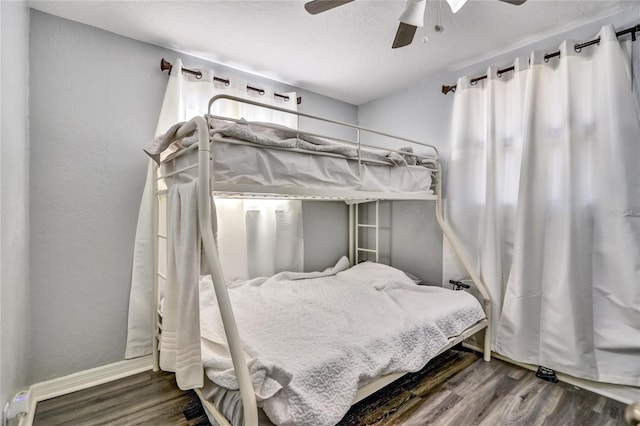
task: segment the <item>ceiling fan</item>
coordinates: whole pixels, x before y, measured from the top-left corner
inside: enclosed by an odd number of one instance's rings
[[[391,48],[397,48],[409,45],[413,40],[417,27],[422,27],[424,24],[424,14],[427,0],[408,0],[404,10],[399,18],[400,22]],[[308,13],[315,15],[354,1],[355,0],[314,0],[306,2],[304,6]],[[446,0],[455,14],[468,0]],[[526,0],[498,0],[500,1],[515,5],[522,5]]]

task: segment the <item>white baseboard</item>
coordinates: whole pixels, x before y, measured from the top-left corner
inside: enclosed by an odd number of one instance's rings
[[[579,378],[562,373],[556,372],[556,375],[559,380],[606,397],[626,404],[631,404],[640,401],[640,387],[629,386],[600,382],[593,381]],[[513,360],[505,356],[492,352],[492,356],[496,358],[504,361],[533,371],[537,371],[538,366],[524,363]],[[479,346],[464,342],[463,346],[482,353],[482,350]]]
[[[32,425],[37,403],[46,400],[116,380],[146,371],[151,370],[153,361],[150,355],[129,360],[125,360],[54,379],[31,385],[30,390],[30,404],[28,416],[26,420],[26,426]]]

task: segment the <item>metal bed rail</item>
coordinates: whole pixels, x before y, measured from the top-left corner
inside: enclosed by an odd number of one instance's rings
[[[257,404],[237,325],[227,290],[222,271],[211,225],[212,212],[211,207],[210,166],[210,149],[208,125],[203,117],[197,116],[186,123],[178,130],[176,138],[181,138],[196,131],[198,136],[198,223],[205,255],[210,268],[213,284],[233,365],[237,378],[243,405],[245,425],[257,425],[258,419]],[[154,248],[154,262],[157,273],[158,255],[157,240],[158,230],[158,190],[158,176],[153,180],[156,193],[154,208],[155,217],[153,223],[155,229]],[[158,337],[160,332],[157,309],[153,309],[154,315],[154,344],[153,364],[154,370],[159,369]],[[154,273],[154,287],[153,298],[157,305],[159,298],[158,280]]]
[[[257,425],[258,421],[257,403],[242,345],[219,259],[217,247],[211,226],[212,211],[211,206],[211,186],[210,149],[208,125],[203,117],[195,117],[195,123],[198,132],[199,170],[198,177],[199,181],[198,190],[198,218],[202,241],[207,260],[209,265],[213,283],[233,364],[236,374],[242,399],[245,425]]]
[[[296,130],[298,136],[302,135],[322,138],[350,144],[357,146],[359,151],[363,147],[378,149],[382,148],[367,144],[363,144],[361,140],[362,133],[374,135],[425,147],[431,149],[435,155],[427,156],[419,154],[410,153],[399,150],[384,148],[385,150],[402,154],[418,156],[437,161],[439,160],[439,151],[436,146],[412,139],[386,133],[350,123],[340,121],[321,117],[272,105],[269,105],[251,100],[224,94],[214,96],[210,99],[208,107],[208,115],[214,118],[231,121],[242,122],[242,119],[235,119],[212,114],[211,110],[214,103],[223,100],[228,100],[294,115],[322,122],[327,123],[354,130],[356,133],[356,139],[355,141],[334,137],[329,137],[315,133],[300,130]],[[277,125],[270,126],[268,123],[259,123],[265,127],[278,128]]]
[[[465,254],[457,237],[452,229],[443,217],[442,208],[441,187],[442,183],[441,174],[441,167],[438,163],[438,169],[436,175],[436,191],[437,195],[436,204],[436,217],[437,221],[455,253],[461,261],[472,281],[480,293],[483,299],[483,306],[488,322],[485,332],[483,357],[485,361],[490,361],[491,356],[492,320],[492,307],[490,294],[477,272],[473,268],[470,262]]]

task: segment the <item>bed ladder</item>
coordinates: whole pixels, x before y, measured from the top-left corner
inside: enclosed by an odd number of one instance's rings
[[[375,254],[375,262],[379,262],[379,200],[374,201],[368,201],[361,203],[357,203],[353,205],[355,212],[355,224],[354,228],[355,236],[354,240],[355,246],[355,264],[360,263],[360,253]],[[359,212],[359,208],[360,204],[368,204],[373,202],[375,205],[375,223],[362,223]],[[360,247],[359,235],[361,229],[375,229],[375,248],[367,247]],[[368,232],[367,236],[371,234]]]
[[[159,181],[156,177],[159,173],[158,167],[153,164],[153,202],[152,206],[153,212],[152,234],[153,264],[153,299],[155,304],[153,311],[152,365],[153,371],[159,371],[159,348],[162,329],[162,313],[160,309],[160,293],[159,289],[166,284],[167,259],[166,257],[168,240],[167,231],[167,206],[168,190],[164,181]]]

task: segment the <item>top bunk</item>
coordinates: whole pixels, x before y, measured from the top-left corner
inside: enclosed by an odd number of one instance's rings
[[[275,198],[359,201],[376,200],[434,200],[438,199],[440,168],[438,151],[435,146],[350,124],[228,95],[217,95],[210,100],[208,114],[174,126],[166,133],[153,140],[145,150],[159,166],[156,178],[161,187],[202,177],[198,171],[198,161],[208,164],[212,192],[218,197],[235,198]],[[318,124],[328,134],[319,134],[270,123],[250,121],[211,114],[217,102],[235,102],[297,116]],[[206,152],[207,158],[199,158],[201,152]]]

